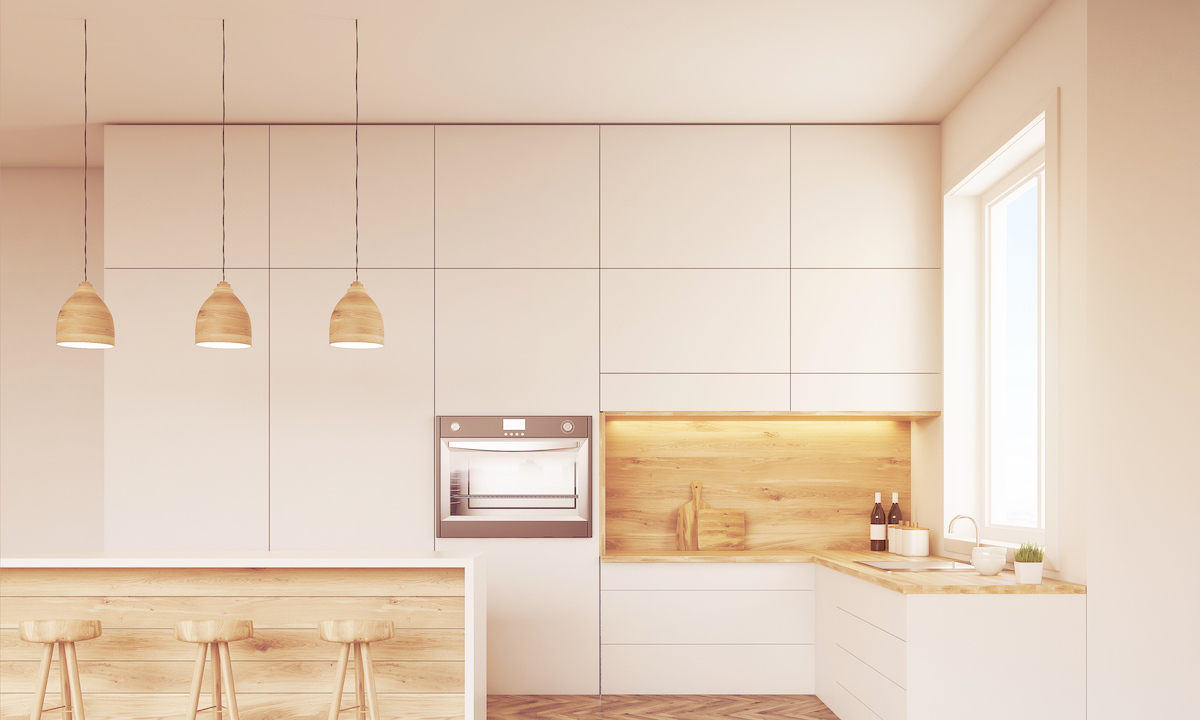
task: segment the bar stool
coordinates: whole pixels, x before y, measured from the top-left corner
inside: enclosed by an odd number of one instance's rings
[[[30,716],[31,720],[40,720],[43,712],[60,709],[73,720],[85,720],[76,653],[74,643],[93,639],[101,635],[101,622],[93,620],[37,620],[19,622],[19,638],[24,641],[44,644],[39,672],[39,682]],[[43,710],[51,664],[56,645],[58,649],[61,681],[61,706]]]
[[[184,642],[198,643],[197,657],[191,686],[189,707],[187,716],[188,720],[194,720],[199,712],[213,709],[215,718],[222,718],[221,692],[223,682],[230,716],[234,720],[240,720],[237,704],[228,643],[253,637],[253,623],[248,620],[193,620],[176,622],[174,628],[174,635],[177,640]],[[197,708],[201,688],[207,649],[212,646],[212,672],[213,676],[212,693],[213,705],[202,710]]]
[[[370,643],[391,638],[394,632],[392,620],[325,620],[318,623],[318,634],[321,640],[342,644],[338,665],[336,671],[329,720],[336,720],[341,712],[358,709],[357,717],[363,717],[362,708],[366,708],[371,720],[379,720],[378,706]],[[347,670],[347,665],[352,652],[355,659],[355,705],[348,708],[340,708]]]

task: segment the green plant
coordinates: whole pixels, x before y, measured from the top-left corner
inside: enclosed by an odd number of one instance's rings
[[[1040,546],[1034,543],[1027,542],[1022,544],[1014,553],[1014,558],[1016,562],[1042,562],[1044,558],[1044,549]]]

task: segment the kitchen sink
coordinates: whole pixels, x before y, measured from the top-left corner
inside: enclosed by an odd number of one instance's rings
[[[975,570],[971,564],[952,561],[856,561],[857,563],[878,569],[893,572],[962,571]]]

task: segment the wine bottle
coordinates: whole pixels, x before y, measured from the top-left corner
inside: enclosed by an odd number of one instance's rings
[[[882,493],[875,493],[875,503],[871,514],[870,537],[870,549],[873,551],[886,551],[886,534],[887,520],[881,502]]]
[[[898,504],[898,493],[892,493],[892,504],[888,514],[887,523],[887,550],[894,553],[897,552],[899,543],[894,540],[896,531],[903,519],[902,513]]]

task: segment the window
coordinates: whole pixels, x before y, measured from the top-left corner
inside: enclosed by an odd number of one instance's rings
[[[1042,545],[1045,527],[1044,418],[1044,309],[1045,167],[1042,152],[981,195],[984,244],[984,399],[985,459],[982,516],[985,538],[1009,542],[1035,541]]]

